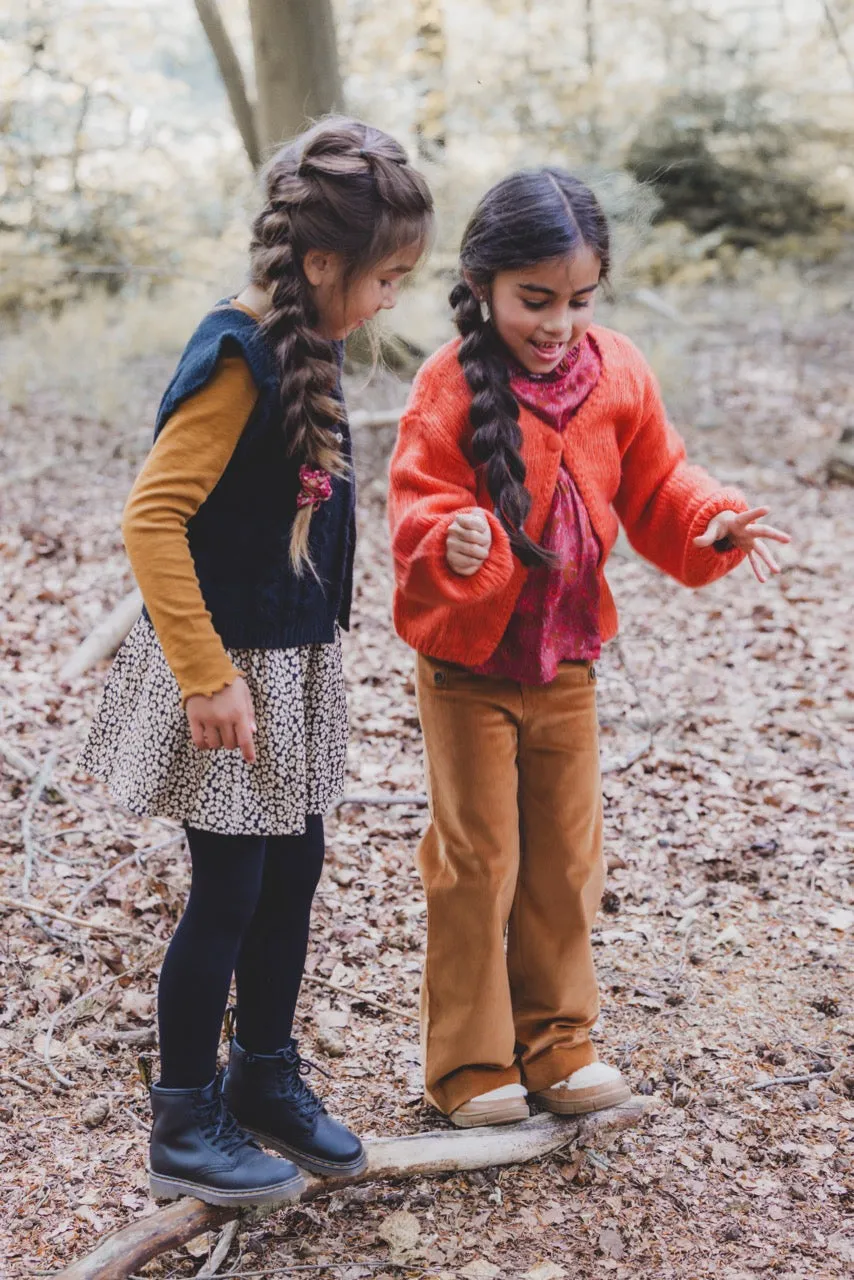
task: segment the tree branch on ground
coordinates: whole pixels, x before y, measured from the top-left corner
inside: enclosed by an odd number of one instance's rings
[[[544,1113],[517,1124],[465,1130],[438,1130],[404,1137],[367,1139],[365,1143],[369,1163],[364,1173],[353,1179],[307,1177],[301,1203],[332,1190],[382,1178],[421,1177],[524,1163],[572,1145],[589,1146],[600,1136],[637,1126],[644,1115],[645,1099],[633,1098],[624,1105],[574,1119]],[[208,1205],[191,1198],[183,1198],[110,1235],[88,1256],[57,1274],[54,1280],[124,1280],[149,1261],[201,1234],[243,1216],[241,1210]]]

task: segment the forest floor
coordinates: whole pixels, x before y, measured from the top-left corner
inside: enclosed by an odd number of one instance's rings
[[[685,323],[637,307],[626,322],[663,377],[695,459],[773,509],[771,519],[794,534],[781,577],[761,588],[743,568],[697,594],[677,587],[620,545],[608,571],[622,619],[622,640],[604,653],[599,678],[609,883],[595,938],[603,1008],[596,1035],[602,1058],[618,1064],[650,1104],[644,1124],[589,1152],[564,1152],[529,1165],[339,1191],[241,1230],[221,1274],[355,1280],[632,1277],[641,1280],[794,1280],[850,1276],[854,1253],[854,904],[851,887],[854,696],[850,567],[854,560],[852,489],[826,484],[821,461],[842,427],[854,421],[854,311],[782,308],[749,292],[712,287],[674,296]],[[148,1107],[128,1032],[152,1048],[157,967],[188,889],[187,860],[175,827],[123,814],[74,768],[107,664],[62,688],[57,673],[71,649],[132,585],[117,526],[155,401],[134,407],[131,432],[67,413],[60,396],[39,392],[24,409],[0,405],[3,472],[21,474],[1,492],[0,744],[43,772],[38,782],[0,756],[0,894],[34,899],[101,927],[91,931],[5,907],[0,945],[0,1275],[44,1276],[91,1249],[102,1234],[152,1210],[144,1171]],[[363,1134],[405,1134],[442,1125],[421,1099],[416,1011],[425,914],[413,859],[426,812],[414,803],[387,807],[349,803],[329,818],[329,862],[321,884],[299,1028],[303,1050],[330,1071],[329,1106]],[[383,475],[392,433],[366,429],[360,434],[361,532],[355,624],[345,646],[352,705],[349,793],[423,791],[410,651],[392,634]],[[147,1264],[146,1277],[194,1276],[216,1236]],[[352,405],[397,404],[403,393],[385,380],[375,389],[354,391]],[[389,1217],[412,1214],[409,1254],[389,1252]],[[31,480],[25,472],[50,457],[56,465]],[[156,367],[149,382],[159,388],[168,369]]]

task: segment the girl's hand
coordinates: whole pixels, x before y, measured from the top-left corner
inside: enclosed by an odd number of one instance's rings
[[[758,523],[768,512],[769,508],[758,508],[742,513],[727,511],[721,512],[711,520],[704,534],[694,539],[694,544],[702,548],[727,538],[731,546],[745,552],[758,581],[763,584],[767,578],[765,565],[772,575],[780,573],[780,568],[762,540],[770,540],[785,544],[791,540],[789,535],[775,528]]]
[[[485,515],[478,507],[458,513],[448,531],[446,543],[446,560],[452,571],[460,576],[470,576],[476,573],[488,556],[492,542],[492,531]]]
[[[188,698],[185,707],[193,743],[199,750],[230,749],[240,748],[245,762],[252,764],[256,758],[253,738],[257,730],[251,696],[247,685],[243,677],[238,677],[234,682],[211,696],[195,695]]]

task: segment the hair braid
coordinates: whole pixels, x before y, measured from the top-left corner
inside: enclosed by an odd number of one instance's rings
[[[289,451],[299,462],[341,477],[350,469],[337,426],[344,418],[344,408],[335,395],[339,368],[332,345],[318,332],[319,317],[303,266],[306,254],[313,249],[335,254],[342,261],[344,287],[403,246],[425,246],[432,227],[432,198],[423,176],[409,166],[405,151],[389,135],[353,119],[326,118],[276,152],[264,171],[265,203],[253,224],[250,251],[250,279],[270,294],[271,306],[261,325],[274,350],[280,380],[282,424]],[[309,529],[313,506],[299,507],[293,526],[290,554],[296,572],[312,567],[309,551]]]
[[[333,395],[339,370],[329,344],[315,331],[316,314],[301,266],[294,252],[290,208],[309,199],[306,181],[290,174],[279,177],[268,204],[256,218],[250,250],[256,282],[264,284],[271,292],[271,308],[261,324],[273,347],[280,380],[282,425],[289,452],[302,462],[341,477],[350,470],[333,427],[343,416],[342,407]],[[293,523],[289,556],[294,570],[300,572],[305,565],[314,570],[309,551],[309,534],[312,506],[299,507]]]
[[[485,464],[487,485],[498,518],[507,532],[513,551],[523,564],[556,566],[556,557],[529,537],[522,528],[532,506],[532,496],[525,486],[526,468],[521,455],[522,435],[518,420],[519,406],[510,389],[508,368],[491,325],[483,319],[477,297],[467,282],[461,280],[451,292],[450,299],[456,325],[463,339],[458,357],[473,397],[470,409],[470,418],[474,432],[472,442],[475,458]]]
[[[600,280],[607,280],[610,266],[610,240],[606,216],[590,187],[558,167],[518,171],[499,182],[482,197],[464,232],[459,259],[463,278],[449,295],[457,326],[463,338],[458,357],[473,395],[470,416],[474,430],[473,445],[476,457],[485,464],[488,487],[498,517],[507,529],[514,552],[524,564],[556,566],[558,559],[531,539],[522,528],[533,503],[526,487],[518,404],[510,388],[508,353],[494,324],[483,319],[474,289],[488,291],[497,274],[573,255],[584,245],[600,260]]]

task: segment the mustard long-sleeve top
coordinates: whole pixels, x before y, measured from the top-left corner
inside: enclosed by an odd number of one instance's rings
[[[123,513],[122,532],[127,552],[149,614],[184,701],[194,694],[211,695],[233,682],[240,673],[230,659],[206,608],[187,539],[187,524],[218,483],[236,447],[257,400],[258,392],[247,363],[239,356],[220,358],[210,382],[177,409],[165,424],[134,485]]]

